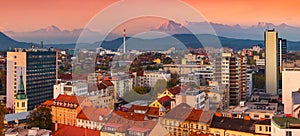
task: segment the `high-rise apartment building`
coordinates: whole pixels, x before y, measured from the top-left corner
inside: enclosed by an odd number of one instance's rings
[[[229,91],[229,105],[238,105],[241,100],[245,100],[246,98],[246,73],[247,67],[246,62],[247,64],[247,59],[243,56],[233,54],[229,53],[222,53],[222,57],[217,57],[215,63],[215,80],[219,82],[219,84],[227,86]]]
[[[277,49],[278,43],[278,32],[273,29],[271,30],[266,30],[264,34],[265,50],[266,56],[265,61],[266,61],[265,65],[265,69],[266,87],[266,92],[272,94],[277,94],[278,92],[278,71],[279,73],[278,66],[278,47]]]
[[[230,58],[229,69],[229,104],[232,105],[238,105],[240,101],[245,100],[246,98],[246,79],[247,61],[246,57],[238,55],[234,55]]]
[[[14,97],[17,92],[18,84],[20,79],[19,79],[21,72],[23,75],[23,81],[24,89],[27,95],[28,101],[28,110],[31,110],[38,106],[43,102],[49,99],[53,99],[53,85],[56,84],[57,74],[57,52],[52,49],[40,49],[33,48],[29,49],[17,49],[13,52],[7,52],[7,98],[6,103],[7,107],[13,108],[14,102]]]

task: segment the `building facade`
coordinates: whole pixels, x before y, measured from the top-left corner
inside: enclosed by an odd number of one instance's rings
[[[53,99],[53,86],[56,82],[57,76],[57,52],[50,49],[36,49],[33,48],[29,49],[16,49],[15,52],[7,52],[7,98],[6,102],[8,107],[12,108],[14,101],[14,96],[17,92],[18,85],[20,73],[22,72],[24,77],[24,89],[27,95],[28,99],[28,110],[31,110],[38,106],[43,102],[49,99]]]
[[[166,72],[162,70],[157,70],[153,71],[149,71],[137,72],[133,74],[135,77],[135,86],[148,87],[152,87],[156,84],[157,80],[165,80],[167,81],[171,79],[171,74]]]
[[[51,107],[52,115],[52,122],[55,123],[67,125],[71,125],[72,126],[76,125],[76,120],[77,116],[81,111],[83,106],[91,106],[91,103],[88,98],[79,96],[62,95],[61,93],[56,99],[55,98]]]
[[[271,135],[274,136],[296,136],[300,135],[300,120],[292,117],[274,117],[272,118],[271,127]]]
[[[265,67],[266,87],[266,92],[272,94],[277,94],[278,88],[278,48],[277,49],[278,43],[278,32],[273,29],[274,30],[269,30],[265,31],[264,36],[265,34],[264,42],[265,40],[265,50],[266,56],[265,61],[266,59]]]
[[[185,91],[180,93],[175,96],[175,101],[177,106],[178,105],[182,103],[185,103],[189,105],[194,108],[199,109],[200,109],[204,110],[205,106],[205,93],[202,91],[198,90],[195,90],[191,91]]]
[[[285,68],[282,72],[282,102],[284,105],[284,113],[287,114],[292,114],[293,111],[292,106],[292,92],[297,91],[299,90],[300,86],[300,68]]]
[[[26,112],[27,112],[28,106],[27,108],[28,99],[24,89],[23,79],[22,72],[20,76],[20,81],[17,94],[16,94],[14,102],[14,107],[15,113]]]
[[[54,99],[60,94],[74,95],[79,96],[86,96],[88,93],[88,83],[85,81],[68,81],[66,82],[62,82],[58,84],[54,85],[53,97]]]

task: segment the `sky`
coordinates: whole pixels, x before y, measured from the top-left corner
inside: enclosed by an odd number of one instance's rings
[[[0,31],[17,31],[15,32],[31,31],[46,27],[51,25],[55,25],[62,29],[70,30],[84,27],[96,14],[119,0],[20,0],[2,0],[0,6]],[[279,25],[277,24],[285,23],[294,26],[300,26],[299,17],[300,19],[299,9],[300,1],[296,0],[181,0],[185,3],[196,9],[199,12],[210,22],[226,24],[232,25],[239,24],[243,26],[248,26],[256,24],[259,22],[269,22]],[[165,5],[168,2],[172,2],[172,0],[162,1]],[[181,11],[174,9],[174,15]],[[148,6],[157,6],[154,4],[162,4],[160,3],[156,3]],[[127,10],[131,10],[129,6]]]

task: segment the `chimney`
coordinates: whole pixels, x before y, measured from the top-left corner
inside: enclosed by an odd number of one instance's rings
[[[41,48],[45,48],[43,46],[43,42],[42,40],[40,44]]]
[[[249,120],[247,121],[251,120],[250,116],[244,116],[244,120]]]
[[[101,82],[101,76],[99,74],[97,77],[97,83]]]
[[[222,113],[218,112],[217,113],[216,111],[215,116],[220,117],[222,117]]]
[[[58,124],[59,123],[55,122],[55,131],[59,130],[58,129]]]

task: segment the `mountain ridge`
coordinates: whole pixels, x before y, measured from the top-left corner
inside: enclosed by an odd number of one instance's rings
[[[202,42],[208,45],[217,45],[219,42],[215,40],[218,38],[222,46],[232,48],[235,50],[239,50],[245,48],[250,48],[254,45],[258,45],[262,47],[264,44],[262,40],[241,39],[229,38],[225,37],[206,34],[190,35],[192,34],[176,34],[171,36],[161,38],[151,39],[144,39],[131,37],[127,37],[127,48],[130,49],[146,50],[157,49],[164,50],[173,47],[190,48],[188,47],[194,48],[198,48],[202,47]],[[4,51],[9,49],[18,48],[29,48],[33,44],[39,47],[39,43],[20,42],[13,39],[5,35],[4,33],[0,32],[0,50]],[[64,44],[44,44],[45,47],[52,47],[62,49],[72,49],[82,47],[89,49],[95,49],[100,46],[101,40],[93,43],[82,43],[78,44],[74,43]],[[107,41],[103,41],[101,46],[107,49],[115,50],[120,47],[123,43],[123,37],[118,38],[113,40]],[[288,50],[300,50],[300,41],[296,42],[288,41]],[[197,38],[199,38],[201,43],[200,44]]]

